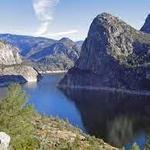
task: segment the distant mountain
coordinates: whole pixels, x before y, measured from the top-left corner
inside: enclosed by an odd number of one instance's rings
[[[150,34],[150,13],[147,17],[145,22],[142,28],[141,27],[141,31],[146,33]]]
[[[36,69],[40,71],[58,71],[67,70],[74,66],[74,64],[79,57],[81,48],[78,47],[75,42],[74,42],[68,38],[62,38],[62,39],[58,41],[54,44],[33,55],[31,55],[30,59],[36,61],[35,66]]]
[[[32,62],[31,64],[39,71],[43,70],[44,72],[49,71],[63,70],[67,70],[73,66],[75,62],[78,58],[80,53],[81,47],[83,42],[82,41],[76,42],[74,42],[68,38],[63,38],[60,40],[59,41],[51,39],[39,37],[24,36],[20,35],[4,34],[0,34],[0,40],[7,42],[13,45],[19,49],[20,49],[20,53],[23,57],[23,58],[27,59]]]
[[[19,54],[19,49],[15,47],[10,44],[1,41],[0,44],[0,86],[8,84],[14,82],[20,83],[29,82],[36,82],[38,77],[38,74],[32,67],[25,64],[24,63],[20,55]]]
[[[30,56],[30,59],[38,60],[47,56],[59,54],[64,54],[69,55],[71,53],[72,55],[73,51],[75,53],[79,53],[79,51],[77,47],[76,48],[76,43],[71,40],[67,38],[64,38],[60,40],[50,46],[49,46],[45,48],[41,51],[34,54]]]
[[[111,15],[111,14],[104,13],[97,16],[93,21],[90,27],[89,31],[88,36],[84,42],[82,48],[80,56],[76,63],[74,67],[70,69],[63,79],[62,79],[60,83],[60,87],[77,88],[92,88],[96,89],[107,88],[112,88],[132,90],[150,90],[150,35],[142,32],[138,31],[127,24],[123,21]]]
[[[25,57],[29,57],[35,53],[39,52],[39,51],[43,50],[43,48],[47,47],[55,43],[56,41],[56,40],[40,37],[25,36],[21,35],[4,34],[0,34],[0,40],[5,41],[8,43],[13,44],[11,45],[15,46],[20,49],[20,54]]]

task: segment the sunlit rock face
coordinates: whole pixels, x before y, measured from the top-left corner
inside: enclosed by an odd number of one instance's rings
[[[0,65],[8,65],[21,64],[22,62],[22,60],[19,54],[19,50],[15,47],[12,46],[12,45],[4,43],[5,42],[0,42]]]
[[[137,90],[146,89],[150,89],[149,71],[150,69],[150,37],[149,35],[136,30],[118,18],[106,13],[102,13],[95,18],[92,23],[87,37],[83,44],[80,56],[74,67],[70,69],[64,78],[59,85],[60,87],[83,88],[98,88],[105,87],[121,89]]]
[[[141,27],[141,31],[146,33],[150,34],[150,13],[147,17],[145,22],[142,28]]]
[[[13,83],[12,82],[22,83],[27,82],[36,82],[38,77],[38,74],[32,67],[25,65],[20,55],[19,54],[19,50],[15,47],[11,45],[4,42],[0,42],[0,85],[4,85],[6,83],[8,84],[9,82]]]
[[[38,74],[32,67],[23,65],[17,65],[13,66],[9,66],[2,68],[0,68],[0,75],[3,76],[9,75],[10,76],[19,76],[19,75],[23,77],[25,81],[30,82],[36,82],[38,77]],[[7,78],[6,79],[7,81]]]

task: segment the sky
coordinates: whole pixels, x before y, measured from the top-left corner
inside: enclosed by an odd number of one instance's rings
[[[106,12],[110,13],[118,17],[137,29],[140,29],[144,23],[145,19],[150,12],[150,0],[0,0],[0,33],[7,33],[23,35],[39,36],[51,38],[55,39],[59,39],[63,37],[68,37],[76,41],[80,40],[84,40],[87,36],[88,31],[91,23],[94,18],[99,14]]]

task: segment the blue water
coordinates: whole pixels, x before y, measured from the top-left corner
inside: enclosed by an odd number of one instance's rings
[[[44,115],[49,116],[57,117],[68,121],[74,125],[75,126],[80,128],[84,130],[80,116],[80,114],[73,101],[69,100],[68,99],[56,86],[58,82],[61,78],[64,75],[60,74],[56,74],[52,75],[45,75],[40,82],[36,83],[28,83],[24,85],[24,89],[26,92],[28,96],[29,103],[32,104],[37,111]]]
[[[55,74],[53,75],[44,75],[41,80],[37,83],[27,83],[22,87],[28,96],[28,102],[33,105],[38,112],[44,115],[49,116],[58,117],[68,121],[75,126],[81,128],[83,131],[100,138],[114,146],[120,147],[124,146],[126,150],[130,150],[131,146],[136,142],[140,146],[141,150],[144,149],[144,146],[147,140],[148,131],[150,131],[150,97],[144,97],[134,96],[125,94],[112,93],[104,91],[72,90],[59,90],[57,87],[58,82],[60,81],[63,76],[62,74]],[[3,87],[0,90],[0,95],[4,94]]]

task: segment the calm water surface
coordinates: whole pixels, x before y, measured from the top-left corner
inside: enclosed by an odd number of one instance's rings
[[[140,96],[136,96],[124,94],[113,93],[101,91],[74,90],[70,90],[62,91],[55,87],[59,81],[64,75],[44,75],[42,79],[38,83],[34,84],[30,84],[28,83],[23,86],[24,89],[28,95],[29,103],[35,107],[37,111],[45,115],[50,116],[59,117],[63,119],[67,120],[74,125],[80,128],[85,132],[87,132],[92,135],[102,138],[107,142],[114,146],[120,147],[125,146],[125,150],[129,150],[132,144],[136,142],[143,150],[147,140],[148,133],[150,130],[150,97]],[[0,88],[0,95],[4,95],[4,88]]]

